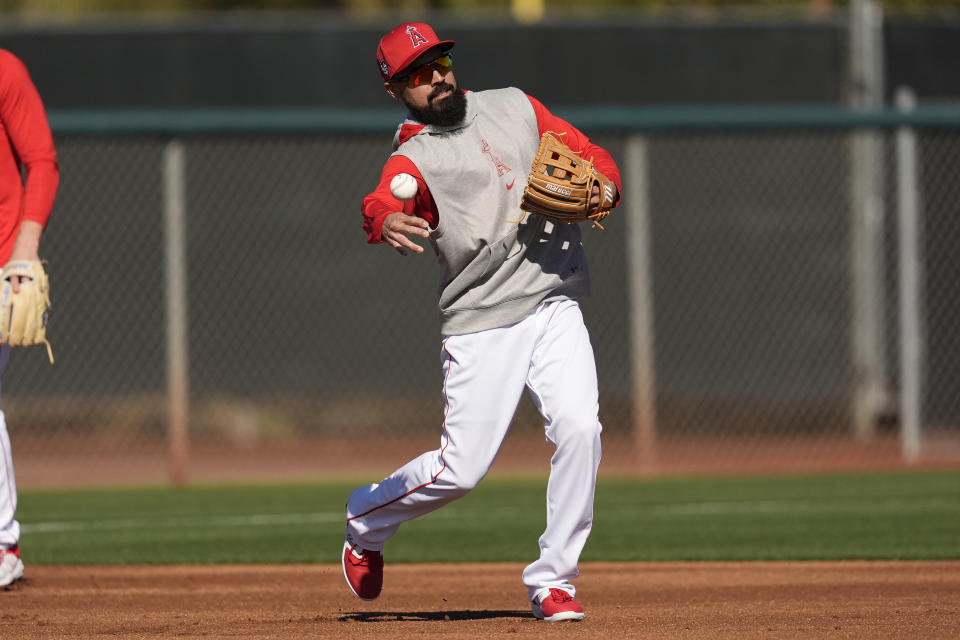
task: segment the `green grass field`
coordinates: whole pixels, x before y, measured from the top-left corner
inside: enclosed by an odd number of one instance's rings
[[[581,560],[611,561],[879,559],[960,559],[960,471],[879,474],[647,479],[602,477],[598,487],[594,529]],[[347,494],[360,483],[315,484],[60,491],[21,491],[18,517],[23,527],[22,548],[27,564],[260,563],[338,563],[344,526],[343,509]],[[513,478],[494,476],[466,497],[422,518],[405,524],[384,550],[389,562],[530,561],[537,553],[537,539],[544,525],[546,478]]]

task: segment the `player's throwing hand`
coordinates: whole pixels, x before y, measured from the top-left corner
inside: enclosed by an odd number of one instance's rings
[[[381,233],[382,238],[402,255],[408,255],[408,250],[417,253],[423,253],[423,247],[412,241],[408,236],[414,235],[425,238],[429,237],[428,222],[422,218],[408,215],[401,212],[396,212],[387,216],[384,220]]]

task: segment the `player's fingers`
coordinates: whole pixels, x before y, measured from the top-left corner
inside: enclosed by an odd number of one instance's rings
[[[11,287],[14,293],[19,293],[20,290],[21,278],[20,276],[10,276],[9,280],[11,284]]]
[[[398,237],[398,242],[405,248],[416,253],[421,253],[425,250],[423,248],[408,238],[404,234]]]
[[[596,185],[594,185],[591,193],[590,204],[593,207],[599,206],[601,203],[601,196],[599,187]]]
[[[415,216],[405,216],[403,220],[406,224],[424,229],[428,229],[429,225],[427,221],[423,218]]]
[[[393,227],[398,231],[407,234],[414,234],[425,238],[429,236],[428,225],[427,221],[419,217],[403,215],[393,222]]]
[[[381,234],[385,242],[399,253],[402,255],[407,255],[405,249],[395,240],[385,234]]]
[[[422,254],[423,248],[413,242],[406,237],[403,232],[396,230],[386,232],[382,232],[382,239],[399,253],[404,256],[408,255],[408,249]]]
[[[413,235],[425,238],[429,237],[428,223],[421,218],[405,215],[401,211],[388,216],[382,224],[381,237],[403,256],[408,255],[408,250],[417,253],[423,253],[424,249],[406,236]]]
[[[389,227],[385,221],[383,224],[381,231],[381,236],[383,240],[389,244],[394,247],[396,246],[396,241],[393,237],[394,233],[395,233],[393,229]]]
[[[418,226],[411,225],[407,225],[402,228],[403,233],[412,234],[425,238],[429,237],[429,231],[425,228]]]

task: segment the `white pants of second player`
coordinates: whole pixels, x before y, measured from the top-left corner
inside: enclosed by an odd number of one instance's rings
[[[415,458],[378,484],[361,487],[352,493],[347,503],[347,538],[367,550],[380,550],[402,523],[434,510],[472,490],[488,472],[504,440],[525,386],[529,391],[545,421],[546,439],[556,447],[550,463],[550,476],[547,492],[547,526],[540,540],[540,557],[524,569],[523,578],[531,599],[554,586],[576,593],[570,581],[580,573],[576,565],[592,525],[596,475],[601,455],[597,384],[594,355],[578,303],[566,300],[541,304],[520,322],[510,326],[472,334],[444,337],[442,355],[444,381],[445,415],[440,448]]]
[[[17,545],[20,533],[20,526],[15,517],[17,505],[17,493],[10,441],[3,412],[0,410],[0,547],[7,548]],[[9,345],[2,345],[0,349],[0,376],[2,374],[11,352]]]

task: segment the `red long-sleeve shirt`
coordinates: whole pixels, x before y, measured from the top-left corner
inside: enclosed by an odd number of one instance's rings
[[[379,183],[375,190],[364,198],[362,205],[363,225],[369,244],[383,243],[381,236],[382,221],[391,213],[399,211],[425,219],[433,229],[439,221],[439,213],[424,179],[412,161],[402,155],[393,155],[387,161],[382,171]],[[539,135],[549,131],[563,134],[563,142],[583,157],[592,160],[595,168],[615,183],[619,194],[622,184],[618,167],[608,152],[590,141],[588,137],[563,119],[553,115],[539,100],[527,95],[536,115]],[[407,173],[413,176],[419,185],[417,195],[411,200],[404,202],[397,200],[390,191],[389,183],[397,173]],[[420,131],[424,125],[403,125],[399,140],[400,144]]]
[[[14,54],[0,48],[0,267],[9,259],[21,222],[25,220],[35,221],[45,227],[49,219],[59,182],[59,172],[52,134],[49,127],[44,106],[24,64]],[[27,175],[25,184],[22,176],[21,167],[25,168]]]

